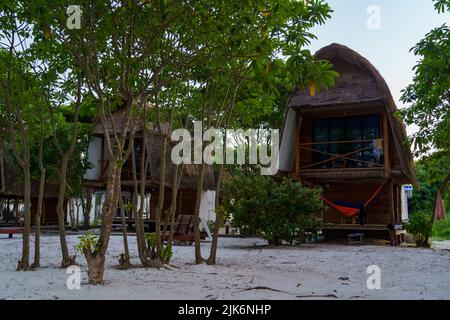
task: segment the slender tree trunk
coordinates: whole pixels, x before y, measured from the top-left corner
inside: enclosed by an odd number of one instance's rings
[[[195,251],[195,260],[196,264],[201,264],[205,262],[202,256],[201,251],[201,243],[199,223],[200,217],[200,207],[203,190],[203,183],[205,163],[201,163],[199,173],[197,181],[197,189],[195,207],[195,212],[193,222],[194,229]]]
[[[43,208],[43,202],[45,186],[46,172],[45,168],[41,167],[41,171],[39,191],[38,202],[38,206],[35,218],[35,247],[34,262],[32,266],[34,268],[40,268],[40,240],[41,224],[41,220]]]
[[[85,229],[89,229],[90,227],[90,214],[92,207],[92,195],[93,193],[91,189],[85,188],[82,197],[83,198],[82,202],[84,203],[83,206],[83,225]]]
[[[124,253],[121,259],[121,260],[120,264],[122,268],[126,269],[130,267],[131,263],[130,262],[130,258],[128,242],[127,233],[127,227],[125,215],[125,210],[122,196],[120,191],[119,196],[119,203],[121,215],[122,231],[123,235],[124,249]]]
[[[221,183],[223,172],[224,165],[222,163],[221,165],[219,171],[216,188],[215,193],[216,191],[215,198],[216,220],[215,220],[213,232],[213,237],[210,249],[210,255],[208,259],[207,260],[207,264],[212,265],[216,264],[217,248],[219,233],[220,226],[222,222],[222,220],[221,213],[217,210],[219,206],[220,192]]]
[[[31,208],[31,183],[30,170],[28,161],[25,161],[24,172],[24,222],[23,241],[23,245],[22,256],[18,264],[17,270],[23,270],[25,271],[30,269],[29,258],[29,240],[30,230]]]
[[[169,237],[167,243],[168,246],[172,246],[173,242],[175,225],[176,212],[177,208],[177,198],[179,187],[181,181],[184,165],[182,164],[176,166],[175,172],[172,185],[172,195],[171,204],[168,216],[166,220],[166,225],[164,229],[164,234],[168,233],[167,232],[167,225],[169,222],[170,228],[170,232]],[[165,263],[169,265],[171,257],[166,257]]]
[[[43,157],[44,141],[44,128],[43,109],[42,107],[39,114],[40,124],[40,133],[39,152],[38,159],[39,157],[40,180],[38,199],[38,207],[36,212],[35,221],[35,244],[34,261],[32,265],[33,268],[40,268],[40,240],[41,224],[41,220],[43,209],[43,203],[45,188],[46,173],[46,169],[44,165]]]
[[[137,175],[136,161],[136,157],[134,149],[134,140],[131,143],[132,150],[131,154],[132,164],[133,186],[133,209],[135,221],[136,237],[138,250],[138,254],[141,262],[144,267],[150,267],[151,265],[148,251],[146,247],[145,238],[145,232],[143,222],[143,217],[141,208],[138,208],[138,203],[139,187]],[[142,202],[140,206],[143,206]]]
[[[164,135],[164,139],[163,143],[160,167],[160,179],[159,184],[158,203],[155,214],[155,220],[156,246],[156,253],[159,258],[161,255],[162,244],[161,243],[161,216],[163,208],[165,196],[165,184],[166,162],[167,138]]]
[[[64,204],[65,200],[66,180],[67,172],[69,157],[65,155],[61,159],[61,163],[59,172],[60,178],[58,195],[57,208],[58,224],[61,249],[62,257],[61,267],[65,268],[71,265],[75,264],[75,257],[70,257],[66,239],[65,220],[65,215]]]
[[[121,168],[117,166],[117,161],[112,160],[109,165],[105,202],[102,211],[102,223],[100,229],[99,244],[98,251],[94,252],[91,250],[87,250],[84,254],[87,261],[88,271],[89,283],[94,285],[103,284],[104,280],[105,257],[110,238],[112,225],[117,207],[120,189],[120,182]]]

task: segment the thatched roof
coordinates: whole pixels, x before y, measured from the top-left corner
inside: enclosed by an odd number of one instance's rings
[[[161,123],[161,131],[155,123],[150,123],[148,129],[147,142],[148,140],[150,151],[150,174],[148,179],[152,185],[159,185],[160,181],[160,168],[162,147],[164,139],[163,135],[170,135],[170,127],[168,123]],[[196,189],[197,181],[197,177],[200,169],[199,165],[189,164],[184,164],[183,177],[180,183],[180,188],[185,189]],[[108,117],[106,125],[109,134],[113,136],[115,131],[119,135],[126,120],[126,112],[125,108],[119,108]],[[171,160],[171,154],[172,148],[177,142],[168,142],[166,153],[166,165],[165,185],[171,188],[176,167]],[[215,182],[213,168],[205,164],[203,189],[208,190],[215,190]],[[92,130],[92,134],[98,136],[104,136],[103,126],[99,118],[96,118]],[[141,119],[135,119],[134,123],[136,132],[135,137],[142,137],[143,133]]]
[[[124,107],[120,107],[109,116],[107,116],[107,120],[105,126],[112,136],[115,130],[119,135],[127,119],[126,109]],[[93,135],[104,135],[104,129],[99,117],[96,117],[94,121],[92,132]],[[136,132],[142,131],[142,124],[141,120],[135,118],[134,124]],[[163,134],[167,134],[169,130],[169,127],[167,123],[161,123],[161,130]],[[149,130],[159,135],[159,129],[151,122],[149,126]]]
[[[150,175],[149,179],[155,184],[159,185],[160,174],[161,152],[164,140],[163,136],[156,134],[150,134],[148,138],[151,152],[150,153]],[[197,179],[201,165],[189,164],[185,164],[183,168],[183,176],[180,184],[180,188],[185,189],[196,189],[197,183]],[[168,188],[172,186],[173,179],[175,172],[176,166],[171,159],[171,154],[172,148],[176,143],[170,141],[167,147],[165,161],[166,159],[166,168],[165,183]],[[215,181],[213,167],[205,164],[203,186],[204,190],[215,190]]]
[[[305,88],[294,91],[289,100],[288,108],[292,108],[300,111],[306,107],[319,108],[325,108],[338,105],[346,105],[378,103],[386,108],[390,124],[391,131],[400,163],[402,174],[412,183],[417,184],[417,180],[415,175],[412,156],[409,146],[405,142],[407,139],[406,129],[402,121],[394,116],[397,108],[391,93],[387,84],[376,68],[365,58],[351,49],[343,45],[334,43],[319,50],[315,55],[315,59],[328,60],[333,64],[335,70],[341,75],[336,79],[335,86],[327,90],[323,90],[314,96],[310,96],[309,91]]]

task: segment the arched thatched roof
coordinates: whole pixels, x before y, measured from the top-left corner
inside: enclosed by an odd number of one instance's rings
[[[358,53],[343,45],[334,43],[319,50],[315,55],[316,59],[329,61],[334,65],[334,69],[341,75],[335,80],[335,86],[327,90],[323,90],[314,96],[310,96],[309,91],[305,88],[295,90],[290,97],[287,111],[290,108],[301,111],[304,108],[325,108],[333,106],[359,104],[363,107],[368,104],[373,103],[378,103],[386,108],[390,124],[391,132],[400,163],[402,174],[412,183],[417,184],[410,147],[405,143],[407,139],[406,129],[401,120],[394,116],[397,108],[391,93],[387,84],[377,69],[365,58]]]
[[[149,123],[147,130],[147,141],[150,152],[150,170],[148,178],[152,185],[159,185],[160,181],[160,167],[162,156],[162,150],[164,139],[163,135],[170,136],[170,124],[165,122],[161,124],[161,131],[156,123]],[[183,176],[180,184],[180,188],[185,189],[197,189],[197,179],[200,169],[199,165],[191,164],[185,164],[183,168]],[[114,132],[120,134],[126,120],[126,109],[120,108],[107,117],[106,128],[111,136],[114,136]],[[166,187],[171,187],[176,168],[171,159],[171,150],[176,143],[169,141],[166,148],[165,179],[165,183]],[[203,180],[203,186],[204,190],[215,190],[215,185],[213,167],[205,164]],[[92,135],[97,136],[104,136],[104,131],[103,126],[98,116],[94,122],[92,130]],[[135,127],[135,135],[137,139],[143,136],[143,127],[140,119],[135,119],[134,123]]]

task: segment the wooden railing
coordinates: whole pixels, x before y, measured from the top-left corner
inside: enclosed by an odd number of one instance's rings
[[[303,163],[299,162],[299,170],[316,169],[342,169],[365,168],[384,168],[383,147],[383,139],[375,139],[373,140],[362,140],[340,141],[329,141],[309,143],[303,143],[299,144],[299,152],[298,156],[301,160],[302,151],[310,152],[313,163]],[[338,150],[338,152],[332,152],[330,149]]]

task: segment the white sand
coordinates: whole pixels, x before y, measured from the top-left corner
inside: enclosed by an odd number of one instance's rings
[[[33,272],[19,272],[15,271],[21,248],[21,238],[15,234],[15,239],[8,239],[2,235],[0,239],[0,299],[305,299],[325,296],[330,299],[450,299],[450,251],[443,249],[423,249],[381,246],[358,246],[319,244],[296,247],[271,248],[263,247],[265,241],[260,239],[220,238],[217,266],[193,265],[193,246],[178,246],[174,248],[173,270],[165,270],[136,268],[125,271],[115,269],[116,258],[122,251],[122,237],[112,236],[109,249],[105,276],[106,282],[104,286],[92,286],[87,284],[86,264],[83,257],[77,255],[82,271],[81,290],[69,290],[66,286],[67,273],[58,267],[60,260],[59,244],[57,236],[43,236],[42,241],[42,268]],[[369,290],[366,286],[366,267],[374,263],[381,268],[381,290]],[[136,253],[135,237],[130,236],[133,263],[139,263]],[[70,248],[77,242],[77,236],[68,236]],[[203,253],[207,254],[209,243],[203,243]],[[439,248],[449,248],[445,244],[440,243]]]

